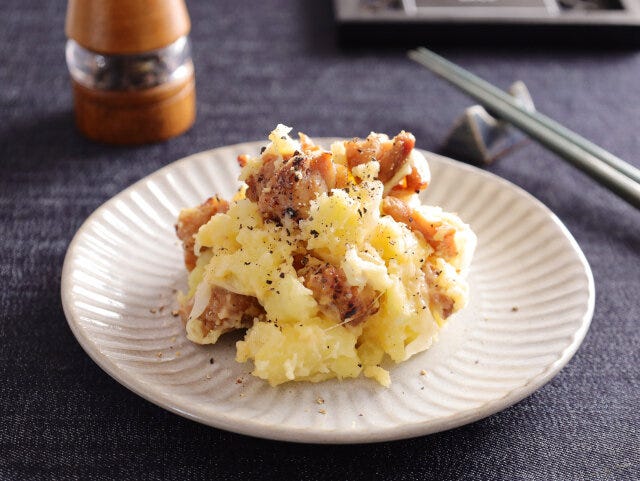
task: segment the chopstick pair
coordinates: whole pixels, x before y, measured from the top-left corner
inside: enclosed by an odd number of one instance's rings
[[[531,112],[522,108],[512,96],[424,47],[408,52],[409,58],[433,71],[516,127],[554,152],[640,210],[640,170],[624,161],[539,112]]]

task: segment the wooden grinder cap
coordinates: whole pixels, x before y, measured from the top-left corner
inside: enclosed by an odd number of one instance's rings
[[[184,132],[192,125],[195,119],[195,84],[192,70],[189,76],[148,88],[113,90],[90,87],[72,79],[76,121],[79,130],[91,139],[116,144],[138,144],[164,140]],[[66,35],[85,49],[98,54],[109,55],[126,55],[139,54],[164,48],[190,32],[190,21],[184,0],[69,0],[66,21]]]

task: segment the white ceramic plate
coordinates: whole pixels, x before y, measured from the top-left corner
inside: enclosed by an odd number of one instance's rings
[[[90,357],[116,380],[148,400],[185,417],[223,429],[261,437],[302,442],[339,443],[368,442],[411,437],[444,430],[477,420],[510,406],[549,381],[572,357],[588,329],[594,306],[594,282],[587,261],[567,229],[545,206],[521,189],[487,172],[425,152],[432,168],[432,183],[424,195],[424,201],[456,212],[471,225],[479,240],[470,276],[471,292],[469,307],[451,317],[433,348],[391,368],[392,387],[386,389],[367,379],[314,383],[290,383],[274,388],[249,374],[253,366],[234,362],[235,344],[240,335],[226,335],[214,346],[197,346],[186,340],[181,322],[170,313],[176,308],[175,289],[184,289],[187,280],[173,226],[181,208],[198,204],[215,192],[228,198],[237,190],[237,154],[257,152],[261,143],[246,143],[205,152],[177,161],[136,183],[97,209],[81,227],[69,247],[63,268],[61,292],[64,310],[73,333]]]

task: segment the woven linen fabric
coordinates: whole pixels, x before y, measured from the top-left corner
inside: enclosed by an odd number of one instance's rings
[[[64,254],[75,231],[94,209],[133,182],[180,157],[213,147],[262,138],[280,121],[315,136],[364,136],[371,130],[393,133],[405,128],[416,135],[419,147],[437,151],[454,119],[472,102],[445,83],[406,59],[403,50],[344,50],[337,46],[330,2],[283,0],[230,2],[189,0],[197,81],[198,119],[187,134],[164,143],[130,148],[105,146],[87,141],[74,130],[70,87],[64,59],[64,1],[4,0],[0,24],[0,480],[196,479],[250,479],[625,480],[640,479],[640,213],[534,142],[490,166],[491,171],[523,187],[547,205],[565,223],[585,253],[595,276],[596,304],[592,325],[574,359],[549,383],[519,403],[491,417],[454,430],[412,439],[368,445],[328,446],[302,445],[256,439],[207,427],[174,415],[140,398],[109,377],[83,352],[67,325],[60,302],[60,277]],[[517,78],[527,83],[538,109],[636,165],[640,162],[640,54],[632,52],[493,49],[476,50],[472,45],[465,48],[441,48],[439,52],[504,89]]]

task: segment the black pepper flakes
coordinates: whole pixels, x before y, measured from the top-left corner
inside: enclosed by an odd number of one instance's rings
[[[345,318],[345,319],[353,317],[356,313],[357,311],[357,307],[353,307],[347,311],[344,316]]]

